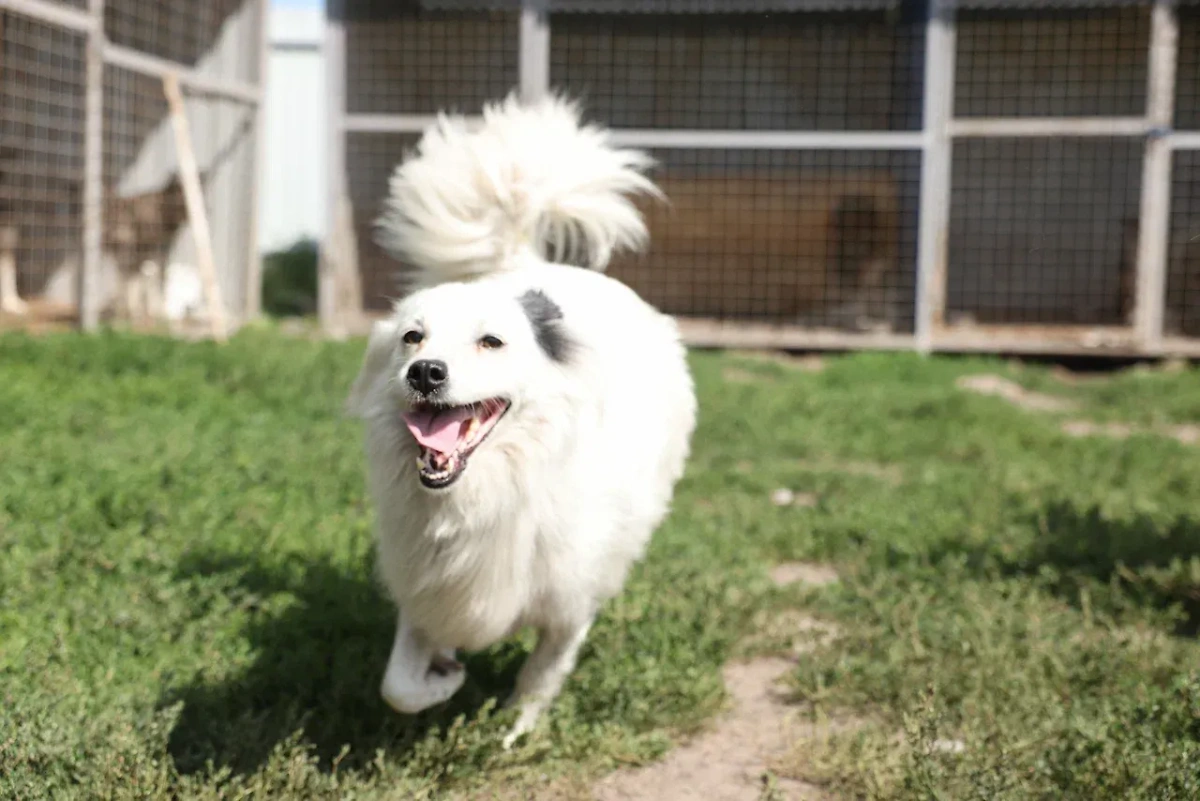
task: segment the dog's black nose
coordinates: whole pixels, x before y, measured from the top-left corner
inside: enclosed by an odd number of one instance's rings
[[[409,384],[414,390],[427,395],[434,392],[447,382],[448,376],[448,368],[445,362],[438,360],[430,360],[426,359],[416,361],[410,366],[406,377]]]

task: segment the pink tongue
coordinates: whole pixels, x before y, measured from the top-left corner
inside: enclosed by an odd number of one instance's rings
[[[456,407],[452,409],[432,411],[426,410],[406,412],[402,416],[407,427],[419,444],[431,450],[448,455],[454,451],[459,441],[462,424],[472,418],[471,410],[467,407]]]

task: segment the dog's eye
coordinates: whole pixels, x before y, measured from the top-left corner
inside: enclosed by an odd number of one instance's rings
[[[403,336],[403,343],[411,345],[419,344],[424,339],[424,334],[418,330],[408,330]]]
[[[484,335],[479,341],[480,346],[489,349],[497,349],[503,347],[504,344],[502,340],[492,335]]]

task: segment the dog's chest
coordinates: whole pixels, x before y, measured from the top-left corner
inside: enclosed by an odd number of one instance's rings
[[[381,567],[397,601],[418,626],[442,645],[470,649],[482,648],[508,635],[519,623],[533,591],[534,551],[532,540],[523,535],[515,521],[494,522],[485,528],[468,529],[459,522],[448,530],[439,530],[437,521],[431,521],[422,532],[380,538]]]

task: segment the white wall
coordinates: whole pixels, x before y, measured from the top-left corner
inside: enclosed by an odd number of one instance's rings
[[[273,4],[269,19],[269,40],[263,180],[260,196],[260,249],[264,252],[285,248],[302,238],[319,239],[324,229],[326,201],[325,184],[326,125],[325,108],[324,61],[322,52],[323,12],[321,8],[283,7]]]

